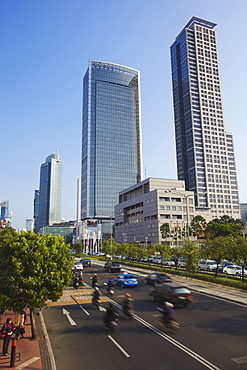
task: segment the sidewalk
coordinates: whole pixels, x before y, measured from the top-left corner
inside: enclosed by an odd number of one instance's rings
[[[27,312],[27,323],[25,327],[25,331],[24,338],[14,341],[14,336],[10,342],[8,352],[9,350],[9,356],[3,356],[2,354],[3,338],[1,338],[0,343],[1,346],[0,351],[0,369],[9,369],[11,362],[11,352],[15,350],[13,346],[16,342],[16,349],[14,365],[11,368],[21,370],[21,369],[28,370],[42,370],[42,366],[40,350],[39,343],[40,338],[37,335],[37,339],[30,339],[32,336],[31,329],[30,316]],[[12,318],[13,324],[15,321],[15,314],[7,310],[5,315],[1,315],[1,328],[8,317]],[[12,363],[14,357],[12,355]]]

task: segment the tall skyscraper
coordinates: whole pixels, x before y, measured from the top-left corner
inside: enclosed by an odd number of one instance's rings
[[[53,223],[57,223],[61,222],[61,207],[62,185],[62,170],[63,162],[59,158],[59,154],[52,154],[47,157],[45,163],[41,164],[40,175],[40,185],[38,217],[38,230],[40,231],[44,225],[53,225]]]
[[[118,203],[118,192],[142,180],[142,158],[141,127],[140,86],[140,71],[120,65],[101,61],[90,60],[83,82],[83,106],[82,129],[82,151],[81,174],[81,219],[94,218],[110,220],[111,225],[114,217],[114,205]]]
[[[224,123],[217,44],[215,28],[216,24],[193,16],[176,38],[170,49],[171,53],[171,62],[175,129],[178,179],[185,180],[186,190],[192,190],[195,194],[195,203],[198,209],[211,209],[212,217],[219,217],[225,214],[238,219],[240,214],[238,189],[233,140],[232,134],[226,132]]]

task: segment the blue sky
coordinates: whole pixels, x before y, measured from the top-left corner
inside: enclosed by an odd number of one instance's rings
[[[62,216],[68,221],[76,218],[76,182],[80,175],[81,141],[81,109],[82,79],[90,59],[112,62],[138,69],[141,73],[141,88],[144,177],[177,178],[176,167],[169,49],[175,38],[193,15],[216,23],[220,67],[226,130],[233,133],[234,137],[240,196],[241,202],[247,202],[246,144],[247,140],[246,97],[247,75],[246,70],[247,50],[246,46],[247,24],[246,20],[247,8],[247,0],[210,0],[206,1],[194,0],[179,0],[175,2],[164,0],[41,0],[0,0],[0,122],[1,126],[0,201],[9,200],[12,213],[12,226],[17,229],[25,227],[25,219],[33,217],[33,202],[34,190],[39,188],[39,178],[40,166],[48,155],[55,153],[57,148],[63,163],[63,187]]]

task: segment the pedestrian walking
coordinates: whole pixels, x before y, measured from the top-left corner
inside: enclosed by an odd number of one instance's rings
[[[25,311],[20,312],[22,313],[17,313],[15,317],[16,335],[16,339],[19,340],[21,336],[23,339],[25,331],[25,326],[27,318]]]
[[[8,351],[9,343],[11,339],[12,334],[14,334],[16,330],[16,329],[12,322],[12,318],[7,318],[6,322],[3,326],[1,330],[1,333],[4,334],[3,343],[3,348],[2,352],[4,356],[6,356],[10,353]]]

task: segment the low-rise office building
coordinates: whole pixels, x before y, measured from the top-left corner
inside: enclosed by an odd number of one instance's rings
[[[115,206],[115,239],[117,243],[130,242],[135,242],[138,246],[148,247],[148,245],[167,244],[173,246],[182,244],[184,238],[187,238],[186,231],[192,220],[195,215],[194,196],[194,192],[185,190],[185,182],[182,180],[174,180],[154,178],[149,178],[128,188],[119,193],[119,204]],[[166,237],[162,238],[160,226],[165,223],[169,225],[169,230]]]

